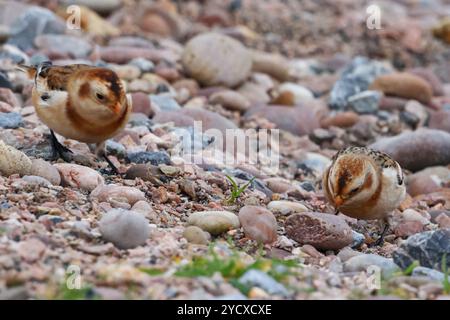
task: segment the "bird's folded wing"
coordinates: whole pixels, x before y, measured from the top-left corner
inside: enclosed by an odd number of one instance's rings
[[[51,90],[55,90],[66,91],[68,82],[70,77],[75,75],[79,71],[87,69],[94,68],[92,66],[81,64],[73,64],[75,65],[61,66],[53,66],[44,70],[40,75],[46,79],[48,88]]]

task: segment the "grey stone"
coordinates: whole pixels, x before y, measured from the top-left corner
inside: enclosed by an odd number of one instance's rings
[[[359,114],[371,114],[375,113],[378,109],[379,105],[382,95],[380,92],[376,91],[368,90],[361,92],[352,96],[348,99],[348,104],[351,109]]]
[[[242,284],[250,287],[255,286],[260,288],[264,290],[270,294],[277,295],[287,296],[288,292],[286,288],[266,273],[255,269],[251,269],[246,272],[239,278],[238,282]]]
[[[171,161],[169,156],[167,153],[160,151],[156,151],[158,152],[138,152],[130,153],[127,155],[128,161],[133,163],[142,164],[149,163],[156,166],[161,164],[165,164],[170,165]]]
[[[417,171],[430,166],[448,165],[450,162],[450,133],[440,130],[424,128],[420,128],[412,132],[406,131],[396,136],[390,137],[383,137],[368,147],[387,153],[401,165],[405,169],[413,171]]]
[[[446,255],[446,267],[450,269],[450,229],[441,229],[434,231],[428,231],[412,235],[394,252],[393,256],[395,263],[399,265],[402,269],[408,268],[416,259],[422,267],[432,268],[437,270],[441,270],[444,255]]]
[[[110,139],[111,140],[107,140],[105,146],[107,155],[114,155],[118,157],[119,158],[125,158],[126,154],[126,149],[122,144]]]
[[[424,276],[429,277],[429,278],[440,282],[444,281],[445,277],[445,274],[441,272],[430,268],[424,267],[419,266],[419,267],[414,268],[413,273],[412,271],[412,276]]]
[[[37,36],[34,42],[36,46],[40,49],[49,49],[53,52],[63,55],[68,54],[75,58],[84,58],[90,53],[92,49],[92,45],[87,41],[77,36],[64,35],[54,34],[45,34]]]
[[[23,126],[23,121],[22,116],[18,113],[15,112],[5,113],[0,112],[0,127],[6,129],[14,129]]]
[[[140,57],[136,58],[135,58],[129,61],[128,64],[131,65],[138,67],[143,73],[147,72],[151,72],[154,70],[155,66],[153,62],[144,58]]]
[[[14,45],[23,50],[32,49],[34,40],[39,34],[61,34],[65,32],[66,26],[63,20],[55,15],[54,13],[47,9],[33,6],[24,12],[11,26],[11,35],[7,43]]]
[[[346,67],[341,75],[340,79],[336,82],[331,91],[329,104],[332,109],[344,110],[348,104],[348,99],[356,94],[368,89],[372,81],[378,76],[385,73],[388,73],[390,70],[380,62],[369,59],[365,57],[358,56]]]
[[[169,96],[161,94],[162,95],[150,95],[150,99],[153,106],[154,103],[157,107],[159,107],[160,111],[175,111],[181,109],[180,105],[176,102],[176,100]]]
[[[105,240],[112,242],[117,247],[121,249],[129,249],[145,244],[150,234],[150,228],[147,220],[142,214],[132,211],[121,209],[113,209],[104,214],[100,221],[99,226],[100,232]]]
[[[365,241],[365,237],[364,235],[353,230],[352,231],[353,241],[351,245],[352,248],[357,248],[361,246],[364,242]]]
[[[362,255],[357,255],[349,259],[345,262],[343,267],[344,271],[349,272],[354,272],[365,271],[370,272],[371,267],[374,266],[380,269],[383,278],[387,278],[391,276],[400,269],[392,260],[375,254],[360,254]]]
[[[5,88],[12,89],[12,85],[7,76],[7,75],[2,72],[0,72],[0,88]]]

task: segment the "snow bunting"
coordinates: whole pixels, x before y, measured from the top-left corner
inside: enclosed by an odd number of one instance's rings
[[[406,191],[402,169],[398,163],[387,155],[378,151],[362,147],[350,147],[340,151],[333,157],[331,165],[324,172],[322,183],[324,193],[328,201],[335,207],[336,211],[357,219],[362,219],[369,220],[378,219],[386,222],[385,227],[380,238],[377,242],[380,243],[387,229],[387,218],[388,214],[398,207],[405,197]]]
[[[38,116],[51,130],[52,143],[55,151],[63,158],[68,149],[61,145],[56,139],[54,132],[66,138],[97,145],[97,153],[105,158],[108,163],[112,165],[104,153],[103,142],[117,134],[126,124],[132,109],[131,98],[125,94],[121,81],[113,71],[108,69],[79,64],[60,66],[54,66],[48,61],[36,67],[21,66],[35,82],[32,93],[32,101]]]

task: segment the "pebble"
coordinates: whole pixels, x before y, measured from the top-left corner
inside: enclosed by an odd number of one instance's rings
[[[6,113],[2,112],[0,112],[0,128],[7,129],[13,129],[24,126],[23,125],[23,121],[22,117],[19,113],[13,112]]]
[[[367,90],[372,82],[377,76],[389,72],[389,68],[379,62],[373,60],[369,60],[368,58],[359,56],[353,59],[351,62],[343,71],[340,78],[335,83],[330,93],[330,97],[329,104],[332,109],[337,110],[344,110],[348,105],[348,99],[358,93]]]
[[[415,127],[420,127],[424,126],[428,119],[428,112],[424,106],[420,103],[414,100],[409,100],[404,107],[404,112],[406,112],[414,116],[417,120],[415,124]]]
[[[230,230],[236,229],[240,227],[240,223],[238,217],[234,213],[227,211],[204,211],[200,212],[196,212],[191,214],[188,219],[188,224],[197,226],[203,230],[208,232],[213,235],[217,235],[221,234]]]
[[[110,139],[106,141],[105,146],[106,154],[109,155],[113,155],[121,159],[125,158],[126,154],[126,148],[122,144]]]
[[[187,227],[186,227],[183,233],[183,237],[190,243],[202,245],[206,245],[210,242],[210,237],[209,233],[204,231],[200,228],[196,226],[189,226]]]
[[[283,56],[259,51],[251,51],[252,59],[252,71],[267,74],[281,81],[287,81],[290,77],[290,66],[287,60]]]
[[[130,65],[138,67],[141,72],[144,73],[151,72],[154,70],[155,66],[153,62],[147,59],[139,57],[132,59],[127,63]]]
[[[92,191],[90,195],[91,199],[96,199],[100,202],[108,202],[112,199],[122,199],[126,200],[128,204],[133,205],[139,201],[146,200],[145,194],[137,188],[125,186],[113,185],[100,185]]]
[[[33,263],[39,260],[43,255],[46,250],[46,246],[43,242],[39,240],[34,238],[32,238],[19,242],[18,246],[17,251],[20,257],[29,263]]]
[[[34,43],[37,48],[48,54],[62,56],[69,56],[76,59],[80,58],[84,58],[88,56],[92,49],[92,46],[89,42],[78,36],[63,35],[55,34],[43,34],[45,35],[40,35],[35,38]]]
[[[29,175],[23,176],[23,181],[24,181],[31,185],[36,185],[41,186],[48,187],[52,185],[48,180],[39,176]]]
[[[400,268],[396,265],[392,259],[387,258],[374,254],[361,254],[353,257],[349,259],[344,263],[343,268],[345,272],[357,272],[366,271],[372,274],[376,269],[370,269],[374,267],[378,267],[381,272],[382,277],[385,279],[390,277],[396,272],[400,271]]]
[[[152,107],[150,98],[146,93],[142,92],[133,92],[131,95],[132,102],[133,108],[133,113],[140,113],[144,114],[148,117],[152,117],[154,115],[154,111]]]
[[[434,231],[428,231],[412,235],[405,241],[401,245],[393,254],[394,262],[403,269],[407,268],[416,260],[419,262],[420,266],[441,270],[441,266],[444,255],[448,257],[450,256],[450,229],[441,229]],[[450,259],[446,259],[448,269],[450,267]]]
[[[450,169],[446,167],[440,166],[435,167],[431,167],[427,168],[408,176],[407,181],[407,190],[408,194],[414,197],[421,194],[427,194],[435,192],[442,188],[450,183]]]
[[[424,229],[424,225],[422,222],[418,221],[404,221],[396,226],[394,230],[395,236],[404,238],[422,232]]]
[[[177,22],[172,15],[168,14],[165,9],[161,10],[155,7],[150,7],[144,14],[139,23],[139,27],[143,30],[152,34],[167,38],[168,37],[176,37],[177,33],[179,32]]]
[[[198,84],[195,80],[191,79],[183,79],[179,80],[175,81],[177,82],[172,83],[172,87],[177,90],[186,89],[188,90],[190,97],[196,96],[198,94],[199,90],[200,89]]]
[[[6,75],[2,72],[0,72],[0,88],[3,88],[12,89],[12,85],[10,81]]]
[[[300,203],[291,201],[283,200],[279,200],[277,201],[272,201],[268,203],[267,208],[273,212],[278,212],[284,215],[286,215],[292,213],[298,213],[310,211],[307,207]]]
[[[295,189],[295,187],[289,182],[283,179],[279,178],[268,178],[264,180],[264,181],[269,189],[273,192],[281,194]]]
[[[137,58],[144,58],[155,62],[160,61],[163,57],[164,53],[159,50],[150,48],[144,48],[121,46],[111,46],[100,48],[100,58],[107,62],[119,64],[126,64],[131,60]],[[166,58],[170,58],[169,56]]]
[[[111,64],[108,67],[116,73],[119,78],[125,80],[130,81],[138,78],[141,74],[141,72],[139,68],[135,66],[129,64],[125,65]]]
[[[225,108],[234,111],[245,112],[250,106],[250,101],[248,100],[242,95],[235,91],[229,90],[225,90],[227,91],[222,91],[212,94],[209,99],[209,102],[213,104],[220,104]]]
[[[445,274],[439,271],[430,268],[419,266],[417,268],[416,266],[412,272],[411,276],[415,276],[419,277],[421,276],[425,276],[433,280],[440,281],[438,282],[443,282],[445,278]]]
[[[382,96],[383,95],[376,91],[368,90],[361,92],[348,98],[348,104],[350,108],[354,111],[359,114],[372,114],[376,113],[379,107],[380,101]]]
[[[266,273],[262,271],[254,269],[250,269],[243,274],[238,280],[239,283],[246,286],[251,287],[253,286],[258,287],[264,290],[268,293],[272,295],[276,295],[287,296],[288,292],[286,288]]]
[[[278,95],[276,99],[271,103],[290,106],[294,106],[299,105],[308,101],[314,99],[313,93],[308,89],[300,85],[294,84],[296,83],[286,82],[281,84],[278,88]]]
[[[187,72],[195,79],[203,84],[208,86],[219,85],[224,85],[228,87],[233,87],[244,81],[249,75],[252,65],[252,58],[250,52],[238,41],[227,36],[221,35],[217,33],[205,33],[197,36],[189,40],[184,49],[182,56],[182,63]]]
[[[64,21],[49,10],[41,7],[32,6],[20,15],[20,17],[15,21],[11,27],[11,35],[9,38],[7,43],[16,46],[22,50],[32,49],[34,40],[39,34],[64,34],[66,27]]]
[[[256,83],[250,82],[246,82],[240,86],[237,91],[240,94],[244,97],[249,101],[251,105],[267,104],[269,103],[271,99],[268,93],[267,94],[267,89],[263,87],[263,86]]]
[[[321,119],[320,123],[323,128],[328,128],[333,126],[342,128],[346,128],[350,127],[354,125],[358,122],[359,118],[358,114],[354,112],[350,111],[343,111],[345,112],[340,112],[334,115],[329,116],[322,119]]]
[[[285,228],[287,236],[302,245],[309,244],[320,250],[338,250],[353,243],[354,240],[352,230],[343,218],[334,215],[315,212],[305,212],[301,213],[296,213],[288,217],[285,223]]]
[[[220,130],[225,135],[227,129],[237,129],[238,127],[231,121],[218,113],[206,110],[194,109],[187,109],[183,108],[178,114],[178,118],[181,114],[182,115],[190,117],[194,120],[200,122],[201,128],[203,132],[210,129],[215,129]]]
[[[382,75],[375,79],[369,89],[380,91],[387,95],[409,99],[413,99],[425,104],[429,104],[433,95],[431,86],[426,81],[419,77],[408,73],[391,73],[393,74]]]
[[[157,166],[147,163],[146,164],[142,164],[132,165],[127,171],[126,175],[126,179],[131,179],[140,178],[144,180],[145,181],[150,181],[160,185],[161,181],[162,180],[166,180],[165,176],[162,173]]]
[[[162,164],[170,165],[171,161],[169,156],[166,152],[160,151],[151,152],[149,151],[137,152],[129,153],[127,156],[128,161],[132,163],[140,164],[144,164],[149,163],[156,166]]]
[[[30,159],[26,155],[20,151],[6,144],[0,139],[0,173],[5,176],[9,176],[13,174],[27,175],[31,172],[32,163]]]
[[[351,245],[352,248],[358,248],[365,242],[365,238],[364,234],[359,233],[353,230],[352,231],[353,241]]]
[[[248,110],[245,114],[246,118],[259,116],[266,119],[275,124],[278,128],[300,136],[312,133],[314,129],[320,128],[319,115],[320,108],[312,105],[307,106],[298,106],[294,108],[283,106],[268,106],[254,107]]]
[[[337,256],[341,261],[345,263],[345,262],[354,257],[362,254],[364,254],[360,252],[353,249],[349,247],[344,247],[346,248],[341,249],[337,255]]]
[[[151,104],[156,106],[154,107],[160,111],[177,111],[181,109],[181,108],[177,101],[171,97],[164,94],[160,94],[162,95],[150,95]]]
[[[439,228],[444,229],[450,228],[450,216],[444,213],[442,213],[436,217],[435,220],[437,223],[439,227]]]
[[[9,113],[13,111],[13,107],[10,105],[2,101],[0,101],[0,114],[3,113]]]
[[[31,161],[32,165],[30,170],[30,174],[44,178],[52,184],[57,186],[61,184],[61,177],[59,172],[53,165],[46,161],[42,159],[34,159]]]
[[[425,68],[415,68],[407,71],[407,72],[415,75],[421,78],[429,83],[432,88],[433,94],[433,96],[440,96],[444,95],[444,90],[443,85],[441,81],[431,69]]]
[[[263,243],[267,244],[275,242],[277,239],[277,222],[272,212],[262,207],[247,205],[240,209],[238,216],[240,223],[243,228],[245,235],[249,238],[255,240],[259,243]]]
[[[144,245],[150,234],[150,228],[148,222],[142,214],[132,211],[121,209],[112,209],[105,214],[104,214],[99,222],[99,229],[102,236],[105,240],[113,243],[118,249],[130,249],[142,245]]]
[[[440,110],[438,111],[431,111],[430,114],[429,120],[428,127],[434,129],[442,130],[450,133],[450,110]]]
[[[320,176],[331,163],[331,160],[321,154],[313,152],[306,152],[298,156],[297,162],[297,166],[303,168],[307,167],[306,168],[310,170],[314,171]]]
[[[387,96],[382,96],[379,106],[380,110],[392,111],[397,110],[403,110],[406,104],[410,100],[403,98]]]
[[[450,163],[450,134],[440,130],[421,128],[413,132],[405,132],[393,137],[382,138],[369,146],[370,148],[382,151],[388,154],[396,160],[405,169],[413,171],[418,171],[427,167],[443,165]]]
[[[0,87],[0,101],[2,101],[8,104],[14,108],[22,106],[21,105],[21,104],[17,97],[15,95],[13,91],[9,88],[4,88]]]
[[[104,178],[95,170],[85,166],[75,164],[67,163],[57,163],[53,165],[59,172],[61,177],[62,185],[68,187],[72,187],[91,192],[93,190],[98,186],[104,184]]]

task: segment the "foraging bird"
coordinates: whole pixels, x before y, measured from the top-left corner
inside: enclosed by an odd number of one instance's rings
[[[388,214],[398,207],[405,197],[406,191],[402,169],[398,163],[386,154],[372,149],[361,147],[350,147],[340,151],[333,157],[331,165],[325,170],[322,181],[323,190],[328,201],[335,207],[336,211],[357,219],[373,220],[377,219],[385,222],[385,227],[380,237],[377,241],[377,244],[381,243],[388,226],[387,219]]]
[[[66,155],[69,150],[57,141],[54,132],[66,138],[97,145],[96,153],[102,157],[116,170],[104,153],[104,147],[103,142],[112,137],[124,128],[131,112],[132,106],[130,97],[126,95],[121,82],[116,73],[109,69],[80,64],[76,64],[64,66],[54,66],[48,61],[35,67],[21,66],[35,82],[32,92],[32,101],[38,116],[50,129],[54,150],[66,161]]]

